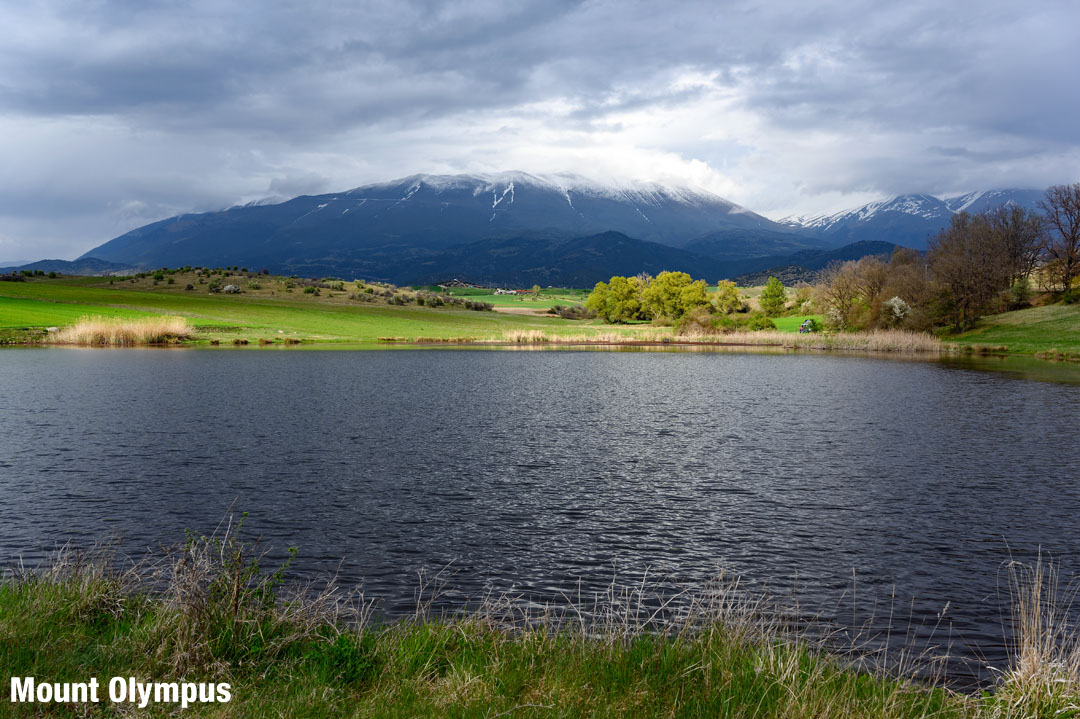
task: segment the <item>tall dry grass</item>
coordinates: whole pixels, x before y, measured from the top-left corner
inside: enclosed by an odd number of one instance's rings
[[[186,318],[175,316],[163,316],[138,319],[107,318],[99,316],[89,316],[81,318],[73,325],[62,328],[50,336],[51,343],[90,346],[129,346],[170,344],[189,339],[194,336],[194,330],[189,324]]]
[[[1060,572],[1053,562],[1045,560],[1041,555],[1033,566],[1014,562],[1009,565],[1009,579],[1012,613],[1012,636],[1010,642],[1011,664],[1002,677],[996,696],[1017,716],[1033,708],[1048,716],[1080,716],[1080,628],[1070,622],[1077,588],[1062,585]]]
[[[493,343],[536,344],[552,343],[575,344],[620,344],[643,343],[682,344],[709,344],[739,346],[767,346],[805,350],[837,350],[906,353],[942,353],[949,350],[939,339],[928,334],[901,330],[876,330],[868,332],[836,334],[809,333],[805,334],[770,331],[719,333],[687,333],[676,335],[653,328],[634,328],[621,332],[601,330],[589,333],[552,333],[536,329],[506,331],[500,339],[488,340]]]

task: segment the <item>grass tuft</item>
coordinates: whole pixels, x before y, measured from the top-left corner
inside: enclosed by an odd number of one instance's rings
[[[81,318],[73,325],[62,328],[51,334],[49,341],[56,344],[63,344],[93,346],[132,346],[170,344],[193,338],[194,330],[185,317],[167,316],[129,319],[94,316]]]

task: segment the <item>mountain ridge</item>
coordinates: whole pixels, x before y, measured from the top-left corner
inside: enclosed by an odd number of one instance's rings
[[[929,238],[949,225],[953,216],[962,211],[971,214],[987,211],[1006,204],[1014,204],[1034,211],[1043,195],[1042,191],[1026,189],[999,189],[978,191],[942,197],[918,193],[899,195],[838,212],[785,217],[776,221],[794,230],[803,230],[822,238],[830,239],[839,245],[863,241],[885,241],[921,250],[926,249]]]

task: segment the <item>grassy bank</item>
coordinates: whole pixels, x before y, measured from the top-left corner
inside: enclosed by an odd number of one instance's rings
[[[459,305],[421,306],[415,303],[416,290],[350,282],[324,283],[319,287],[301,284],[309,281],[238,273],[212,276],[176,272],[163,281],[149,276],[137,278],[36,277],[24,282],[0,282],[0,343],[42,342],[47,338],[46,327],[70,327],[86,315],[118,320],[150,320],[163,315],[185,318],[191,330],[189,344],[293,345],[299,343],[341,343],[358,344],[426,342],[544,344],[579,342],[590,344],[647,343],[676,343],[751,345],[798,349],[942,353],[952,344],[980,352],[1003,352],[1064,359],[1080,357],[1080,305],[1052,305],[987,317],[976,330],[940,342],[928,336],[906,333],[796,334],[805,316],[776,318],[777,332],[741,332],[734,335],[675,336],[672,328],[645,324],[605,325],[598,320],[570,320],[542,313],[549,305],[583,299],[583,290],[552,289],[535,296],[493,295],[490,290],[456,289],[457,301],[482,301],[497,305],[496,310],[515,309],[523,313],[469,310]],[[237,294],[210,293],[207,288],[214,282],[241,287]],[[389,304],[386,294],[412,298],[405,305]]]
[[[1056,358],[1080,360],[1080,304],[1055,304],[1014,311],[982,318],[974,330],[946,339],[962,346],[1029,355],[1044,355],[1052,359]]]
[[[151,278],[37,277],[25,282],[0,283],[0,342],[43,341],[46,327],[70,327],[89,314],[108,320],[154,320],[162,315],[185,318],[191,330],[189,337],[194,344],[219,344],[280,345],[304,343],[454,342],[531,344],[582,342],[596,345],[629,342],[683,342],[809,348],[876,349],[881,342],[856,335],[828,338],[795,334],[802,317],[778,318],[779,333],[740,333],[736,336],[675,337],[672,328],[644,324],[606,325],[597,320],[570,320],[543,314],[512,314],[496,311],[475,311],[453,306],[392,305],[383,300],[384,287],[342,282],[341,289],[321,287],[317,294],[287,278],[237,275],[216,276],[211,280],[243,287],[239,294],[209,293],[207,277],[190,273],[169,274],[172,284]],[[505,307],[541,311],[550,304],[582,299],[582,290],[547,290],[538,297],[495,295],[485,290],[457,289],[462,299],[482,300]],[[378,293],[376,302],[365,290],[370,288]],[[103,344],[83,339],[76,344]]]
[[[658,634],[644,605],[632,594],[609,597],[590,621],[574,611],[523,616],[510,602],[492,601],[465,617],[435,619],[420,606],[414,619],[389,624],[372,622],[369,604],[332,586],[286,590],[281,572],[266,573],[257,566],[266,557],[231,531],[218,538],[195,538],[165,555],[125,569],[116,569],[100,554],[61,553],[47,568],[7,576],[0,585],[0,663],[7,675],[56,682],[80,682],[130,676],[141,682],[229,683],[232,701],[189,706],[185,716],[226,717],[302,716],[307,717],[835,717],[1071,717],[1080,711],[1080,663],[1074,637],[1061,636],[1060,616],[1049,614],[1051,578],[1033,574],[1022,583],[1017,661],[993,691],[971,697],[916,682],[854,671],[851,666],[785,633],[731,583],[718,583],[700,596],[678,625]],[[0,704],[5,716],[131,716],[133,708],[108,702],[95,705]],[[150,703],[138,716],[174,716],[177,703]]]

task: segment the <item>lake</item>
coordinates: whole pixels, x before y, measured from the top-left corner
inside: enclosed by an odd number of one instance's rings
[[[488,591],[513,591],[537,603],[604,591],[611,583],[634,584],[647,574],[664,587],[701,585],[722,567],[742,575],[753,589],[797,597],[800,608],[848,629],[870,621],[901,642],[951,645],[957,676],[985,677],[985,664],[1003,666],[1002,613],[1008,605],[1006,562],[1051,555],[1067,577],[1075,577],[1080,549],[1080,383],[1017,380],[1014,364],[986,361],[919,362],[809,354],[615,351],[275,351],[19,349],[0,353],[0,561],[35,563],[61,542],[87,544],[118,534],[127,553],[182,541],[185,528],[209,534],[233,506],[280,556],[290,544],[298,546],[297,576],[337,572],[346,584],[359,583],[389,617],[413,612],[419,571],[446,572],[445,607],[461,606]]]

